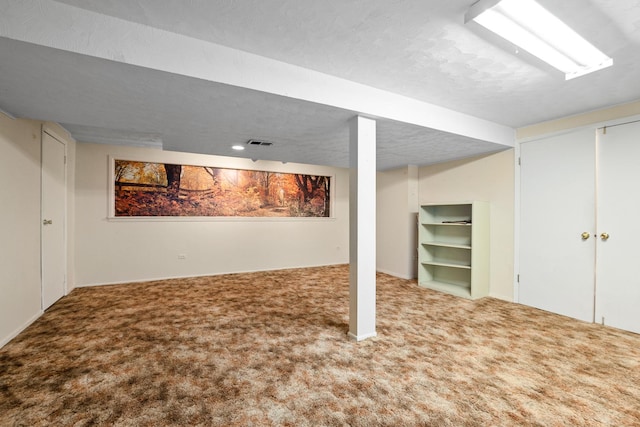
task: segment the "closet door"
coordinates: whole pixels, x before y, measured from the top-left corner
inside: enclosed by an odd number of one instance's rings
[[[42,283],[42,309],[46,310],[65,294],[66,271],[66,241],[65,237],[66,221],[66,148],[64,143],[43,131],[42,136],[42,168],[41,172],[42,198],[41,253]]]
[[[640,247],[640,123],[636,122],[598,130],[598,228],[596,298],[596,307],[595,322],[635,332],[640,333]]]
[[[595,145],[594,130],[582,130],[566,134],[521,144],[521,196],[519,298],[520,303],[590,322],[593,321],[594,306],[595,254]]]

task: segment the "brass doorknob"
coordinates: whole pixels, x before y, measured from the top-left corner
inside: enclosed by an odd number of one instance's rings
[[[604,232],[606,233],[601,233],[601,235],[600,236],[603,241],[605,241],[610,237],[608,233]]]
[[[591,234],[587,232],[583,232],[581,235],[582,240],[586,240],[589,239],[590,235]]]

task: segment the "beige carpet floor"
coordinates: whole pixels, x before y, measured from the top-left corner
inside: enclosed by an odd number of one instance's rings
[[[348,340],[348,271],[346,265],[76,289],[51,307],[42,317],[0,351],[0,426],[79,426],[102,425],[135,426],[191,425],[217,426],[640,426],[640,336],[489,298],[470,301],[419,288],[415,282],[378,274],[378,337],[357,343]]]

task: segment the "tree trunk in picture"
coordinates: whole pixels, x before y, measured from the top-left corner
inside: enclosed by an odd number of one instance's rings
[[[324,216],[328,217],[330,214],[330,204],[329,181],[328,177],[322,176],[317,176],[294,174],[295,181],[300,192],[303,204],[306,206],[317,196],[321,190],[324,198],[322,211]]]
[[[265,171],[257,172],[257,177],[261,188],[260,193],[262,201],[262,204],[268,206],[273,204],[270,199],[270,187],[272,179],[275,173]]]
[[[330,180],[328,177],[324,177],[324,209],[323,216],[326,217],[330,217]]]
[[[296,184],[301,192],[304,204],[308,203],[311,199],[313,195],[314,191],[314,178],[308,175],[296,174],[294,176]],[[309,188],[309,184],[311,184],[311,188]]]
[[[215,185],[219,184],[220,178],[219,180],[220,169],[211,167],[203,167],[203,168],[207,174],[211,177],[212,181],[212,187]]]
[[[166,173],[167,179],[167,190],[170,195],[177,198],[179,194],[182,165],[164,164],[164,168]]]

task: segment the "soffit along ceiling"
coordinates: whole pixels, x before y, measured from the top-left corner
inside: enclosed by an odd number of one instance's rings
[[[476,26],[462,22],[464,13],[475,0],[279,0],[193,1],[126,0],[0,0],[0,15],[13,16],[0,23],[0,108],[17,116],[61,122],[81,141],[161,145],[166,149],[340,166],[348,166],[348,120],[358,113],[377,119],[377,168],[386,169],[411,164],[428,164],[506,149],[504,130],[640,99],[640,0],[538,0],[615,60],[613,67],[566,82],[562,74]],[[259,57],[268,60],[263,68],[240,68],[227,79],[210,78],[207,71],[191,73],[179,65],[185,58],[173,48],[188,39],[205,43],[197,49],[208,55],[207,45],[229,48],[229,58],[242,66]],[[150,65],[156,58],[133,58],[132,50],[119,49],[112,39],[128,39],[134,44],[166,43],[166,58],[175,57],[175,63],[163,68]],[[286,64],[291,89],[270,90],[259,82],[261,73],[270,73],[276,83],[280,64]],[[240,154],[230,152],[229,145],[256,138],[274,141],[273,147],[254,147]],[[35,23],[32,16],[57,12],[73,18],[57,20],[59,28]],[[330,97],[346,87],[344,100]],[[215,57],[206,65],[215,69]],[[311,89],[297,89],[306,82]],[[97,30],[112,27],[113,33]]]

